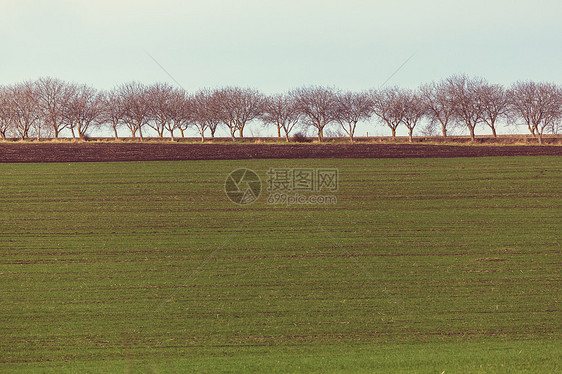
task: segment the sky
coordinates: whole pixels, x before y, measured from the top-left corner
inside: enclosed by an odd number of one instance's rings
[[[386,84],[410,87],[458,73],[484,77],[495,83],[508,84],[517,80],[543,80],[562,83],[562,4],[559,0],[545,1],[474,1],[430,1],[294,0],[275,1],[265,0],[158,0],[65,1],[61,0],[0,0],[0,32],[1,38],[0,85],[45,76],[54,76],[65,80],[91,84],[101,89],[109,89],[116,85],[133,80],[149,83],[160,81],[176,84],[173,79],[190,92],[200,88],[234,85],[255,87],[267,93],[282,92],[303,85],[326,85],[353,91],[381,86],[410,56],[407,62]]]
[[[234,85],[257,88],[267,94],[287,91],[300,86],[324,85],[346,90],[362,90],[381,87],[384,83],[409,88],[460,73],[483,77],[494,83],[508,85],[520,79],[562,83],[562,2],[558,0],[484,0],[459,1],[431,0],[374,1],[352,0],[110,0],[0,0],[0,86],[50,75],[67,81],[90,84],[99,89],[110,89],[127,81],[138,81],[149,84],[157,81],[180,85],[188,91]]]

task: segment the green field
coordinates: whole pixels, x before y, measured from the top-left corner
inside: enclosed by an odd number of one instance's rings
[[[45,164],[0,164],[0,372],[24,371],[39,372],[328,372],[560,372],[562,364],[562,235],[562,159],[558,157],[500,157],[496,158],[277,160]],[[256,171],[265,183],[268,168],[339,168],[339,187],[336,205],[267,205],[266,192],[251,206],[237,206],[227,199],[222,187],[229,172],[242,166]]]

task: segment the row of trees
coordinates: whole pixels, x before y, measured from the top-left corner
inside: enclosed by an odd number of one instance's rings
[[[172,140],[178,131],[184,137],[187,129],[194,129],[204,142],[206,136],[214,137],[218,126],[227,128],[233,140],[243,136],[248,123],[259,119],[263,125],[275,127],[279,137],[284,136],[287,140],[296,128],[313,129],[321,142],[327,127],[336,126],[353,141],[358,123],[374,118],[389,127],[394,138],[399,125],[406,127],[411,141],[416,127],[425,119],[429,129],[439,128],[442,136],[446,137],[450,129],[460,126],[466,128],[473,140],[478,126],[488,127],[493,135],[497,136],[497,123],[502,120],[510,124],[523,124],[541,142],[545,132],[559,133],[562,119],[562,87],[549,83],[517,82],[508,89],[482,79],[461,75],[424,85],[414,90],[393,87],[363,92],[345,92],[325,87],[305,87],[296,89],[286,94],[267,96],[256,90],[232,87],[211,90],[207,89],[191,94],[182,89],[162,83],[147,86],[137,82],[128,83],[107,92],[97,90],[90,86],[68,83],[58,79],[46,78],[0,87],[0,136],[25,138],[58,137],[63,130],[69,130],[73,138],[85,138],[88,132],[109,125],[117,140],[119,129],[126,128],[132,136],[142,138],[147,128],[154,130],[160,138],[169,135]]]

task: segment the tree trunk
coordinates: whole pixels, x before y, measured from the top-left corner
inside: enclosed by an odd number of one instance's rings
[[[58,127],[54,126],[56,127],[52,127],[54,128],[54,135],[55,139],[57,139],[59,134],[59,130]]]
[[[182,128],[180,128],[181,137],[184,138],[185,137],[184,133],[184,129]]]
[[[537,131],[537,135],[539,144],[541,145],[543,144],[543,140],[542,133],[539,131]]]
[[[318,136],[319,142],[322,142],[323,140],[323,127],[319,127],[318,130]]]
[[[495,126],[493,126],[491,127],[493,136],[495,139],[497,136],[497,135],[496,131]]]
[[[412,143],[413,141],[413,128],[409,128],[409,142]]]
[[[201,140],[202,143],[205,142],[204,130],[200,132]]]
[[[142,127],[140,126],[138,126],[139,135],[141,143],[144,140],[142,131]]]
[[[243,134],[244,126],[241,126],[239,129],[239,137],[242,138],[245,136]]]
[[[114,140],[118,140],[119,139],[118,136],[117,127],[115,126],[113,126],[114,134]]]
[[[175,140],[174,137],[174,129],[171,129],[170,132],[171,141],[173,142]]]
[[[348,133],[350,140],[351,143],[354,143],[354,130],[351,128],[350,128]]]
[[[442,124],[442,135],[443,137],[447,137],[447,131],[446,126]]]
[[[469,125],[469,129],[472,142],[473,141],[475,140],[475,129],[474,127],[470,127]]]
[[[357,126],[351,126],[349,127],[349,131],[348,135],[349,133],[351,143],[354,143],[354,135],[355,127]]]
[[[396,136],[396,128],[392,127],[391,126],[392,138],[395,138]]]
[[[74,128],[72,125],[70,128],[71,130],[72,138],[75,139],[76,139]]]
[[[278,138],[281,138],[281,126],[277,126],[278,134]]]

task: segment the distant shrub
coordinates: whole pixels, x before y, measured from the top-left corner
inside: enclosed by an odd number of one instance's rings
[[[82,136],[82,140],[85,141],[90,141],[91,139],[91,137],[87,134],[83,134]]]
[[[299,143],[307,143],[312,141],[312,140],[305,136],[302,132],[297,132],[299,133],[295,133],[292,138],[293,141]]]

